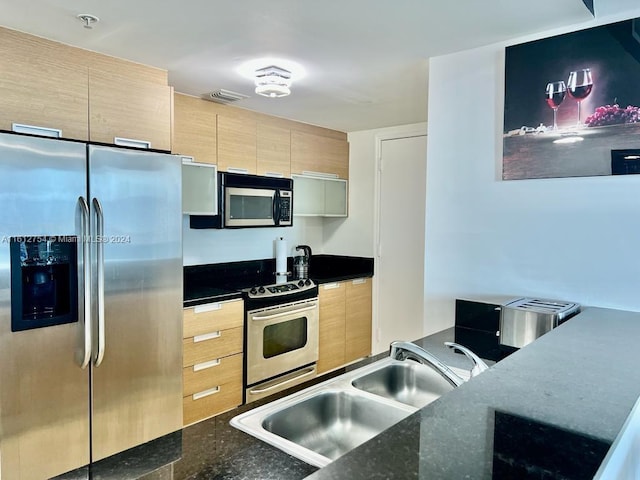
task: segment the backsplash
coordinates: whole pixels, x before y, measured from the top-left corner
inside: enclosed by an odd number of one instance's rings
[[[208,230],[189,229],[189,216],[183,215],[183,266],[197,265],[271,258],[275,258],[274,240],[279,237],[284,237],[288,242],[289,256],[296,256],[295,246],[302,244],[310,245],[314,253],[323,253],[323,218],[294,217],[293,227]]]

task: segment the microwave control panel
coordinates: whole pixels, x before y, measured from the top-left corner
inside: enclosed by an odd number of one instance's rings
[[[280,198],[279,203],[280,208],[279,219],[278,224],[282,226],[292,224],[291,218],[292,214],[292,191],[280,190],[279,193]]]

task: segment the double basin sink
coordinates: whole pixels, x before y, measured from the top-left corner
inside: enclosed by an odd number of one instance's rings
[[[312,465],[322,467],[380,433],[454,388],[433,368],[411,361],[402,361],[386,358],[244,413],[233,418],[231,425],[292,455]]]

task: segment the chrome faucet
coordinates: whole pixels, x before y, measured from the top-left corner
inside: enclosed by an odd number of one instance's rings
[[[395,341],[391,343],[390,357],[396,360],[413,360],[423,364],[431,366],[455,387],[460,386],[465,381],[455,373],[445,364],[436,357],[422,348],[412,343],[408,342]]]
[[[444,342],[444,345],[454,350],[458,350],[464,354],[468,358],[472,361],[474,365],[470,372],[471,378],[486,370],[489,368],[487,364],[473,352],[467,348],[459,344],[452,342]]]
[[[466,381],[454,372],[445,364],[435,356],[417,345],[409,342],[396,341],[391,343],[390,357],[396,360],[413,360],[423,364],[431,366],[456,388]],[[488,368],[485,362],[464,346],[451,342],[445,342],[445,345],[453,349],[457,349],[466,355],[474,364],[471,373],[472,378]]]

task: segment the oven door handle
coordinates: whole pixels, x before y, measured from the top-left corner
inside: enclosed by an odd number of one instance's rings
[[[315,373],[315,366],[314,366],[303,369],[301,374],[287,379],[283,381],[269,386],[264,388],[256,388],[249,390],[249,394],[255,395],[268,392],[273,390],[278,389],[285,385]]]
[[[262,321],[289,315],[295,315],[306,311],[313,310],[317,308],[317,304],[313,304],[313,305],[299,309],[282,312],[269,315],[251,315],[251,319],[255,321]]]

